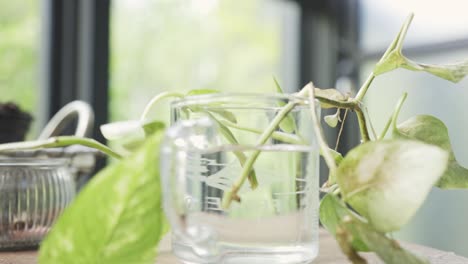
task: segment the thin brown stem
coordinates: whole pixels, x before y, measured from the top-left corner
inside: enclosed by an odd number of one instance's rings
[[[364,110],[365,108],[365,114],[366,114],[369,121],[369,125],[371,129],[371,131],[375,140],[379,139],[378,138],[376,131],[374,127],[367,107],[365,105]]]
[[[349,109],[346,109],[344,114],[343,119],[341,122],[340,130],[339,131],[336,142],[335,147],[335,151],[339,150],[338,149],[338,148],[340,141],[341,136],[344,128],[344,124],[346,120]]]

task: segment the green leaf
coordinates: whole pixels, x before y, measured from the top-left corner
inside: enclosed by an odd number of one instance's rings
[[[284,94],[284,92],[280,85],[279,84],[279,83],[275,77],[273,77],[274,85],[275,83],[276,92],[280,94]]]
[[[196,112],[199,111],[209,111],[218,115],[233,123],[237,123],[237,121],[236,117],[232,112],[222,109],[200,109],[200,107],[192,106],[194,107],[190,107],[191,110]],[[197,89],[187,92],[186,96],[192,96],[210,94],[219,93],[220,91],[212,89]]]
[[[345,102],[348,100],[348,96],[347,96],[343,94],[339,91],[335,89],[326,89],[314,88],[315,94],[315,98],[319,99],[321,108],[327,109],[330,108],[336,108],[336,106],[329,104],[326,103],[326,100],[340,102]]]
[[[123,138],[131,136],[132,137],[137,137],[144,138],[144,131],[141,122],[138,120],[125,120],[127,121],[122,121],[110,123],[105,124],[100,126],[100,130],[103,136],[108,140],[119,140]]]
[[[195,89],[193,90],[189,90],[191,91],[187,92],[185,96],[190,96],[201,95],[208,94],[219,93],[220,91],[212,89]]]
[[[160,121],[152,121],[154,122],[147,123],[143,125],[143,129],[145,133],[146,137],[147,137],[159,131],[164,130],[165,126],[165,123]]]
[[[399,34],[397,36],[381,59],[376,65],[373,71],[374,75],[377,76],[398,68],[404,68],[413,71],[423,71],[443,79],[454,82],[458,82],[468,75],[468,60],[447,64],[431,64],[419,63],[409,59],[402,53],[403,42],[412,19],[413,15],[411,14],[400,30]]]
[[[367,245],[368,245],[370,250],[374,252],[387,264],[429,264],[429,262],[421,257],[417,256],[401,247],[397,241],[389,238],[384,234],[374,229],[367,224],[354,217],[346,217],[343,222],[342,227],[348,232],[352,234],[359,234],[359,238]]]
[[[343,159],[343,158],[342,154],[338,152],[333,149],[329,148],[329,151],[333,157],[335,161],[335,164],[338,165],[340,164]],[[320,151],[320,155],[322,155],[322,151]]]
[[[343,159],[343,158],[342,154],[334,150],[335,149],[328,148],[328,151],[331,155],[336,165],[339,166],[339,165]],[[331,169],[329,172],[328,179],[326,185],[326,186],[330,186],[336,183],[336,177],[333,175]],[[323,158],[322,148],[320,151],[320,154]]]
[[[271,136],[273,139],[284,142],[284,143],[297,144],[304,144],[304,140],[300,137],[298,135],[286,133],[281,131],[274,131]],[[262,134],[263,132],[264,131],[255,128],[245,127],[241,126],[225,120],[217,120],[220,122],[224,125],[228,127],[257,134]]]
[[[230,122],[235,124],[237,123],[237,119],[235,115],[231,112],[223,109],[216,109],[210,108],[206,110],[210,111],[208,112],[214,113],[225,119]]]
[[[345,204],[341,201],[334,195],[329,193],[323,197],[320,203],[320,207],[319,212],[320,220],[322,224],[332,235],[336,236],[337,229],[341,224],[344,218],[349,215],[354,215],[354,213],[347,208]],[[357,251],[369,251],[368,247],[362,240],[359,236],[359,233],[353,233],[351,243],[352,247]]]
[[[448,130],[444,123],[439,119],[433,116],[427,115],[418,115],[404,122],[397,126],[393,133],[394,138],[404,138],[418,140],[430,144],[435,145],[445,150],[449,153],[449,163],[447,169],[436,185],[437,186],[444,189],[468,188],[468,170],[459,164],[456,158],[451,145]]]
[[[458,82],[464,78],[468,73],[468,60],[461,61],[456,63],[441,65],[420,63],[411,60],[405,57],[402,53],[400,48],[391,52],[387,58],[383,61],[378,63],[374,71],[374,75],[379,75],[398,68],[404,68],[413,71],[423,71],[431,74],[443,79],[454,82]]]
[[[377,231],[353,212],[347,208],[345,204],[337,197],[331,194],[327,194],[322,200],[320,206],[320,218],[321,222],[327,230],[337,238],[340,246],[347,255],[354,260],[360,260],[358,254],[351,251],[371,251],[376,253],[386,264],[397,264],[404,263],[417,264],[428,263],[427,261],[402,248],[397,241],[390,239],[384,234]]]
[[[456,83],[462,80],[468,73],[468,60],[464,60],[459,62],[457,62],[450,64],[441,65],[418,63],[413,61],[405,58],[405,62],[401,67],[414,71],[423,71],[431,74],[443,79],[451,81]]]
[[[295,131],[296,127],[296,123],[292,115],[290,114],[289,114],[284,117],[284,118],[279,124],[280,129],[285,132],[288,133],[292,133]]]
[[[292,133],[294,132],[296,128],[296,124],[295,120],[291,114],[287,114],[280,123],[279,126],[281,130],[287,133]],[[276,79],[277,78],[273,78],[275,85],[277,93],[281,94],[285,94],[283,90]],[[286,103],[284,102],[278,102],[279,106],[282,107],[286,105]]]
[[[186,108],[182,108],[182,110],[188,114],[187,109],[188,109],[193,112],[208,112],[212,114],[215,114],[220,117],[230,122],[235,124],[237,123],[237,119],[234,113],[231,112],[227,110],[220,108],[216,108],[216,105],[212,104],[208,104],[203,106],[193,105]]]
[[[368,142],[360,145],[349,152],[345,157],[338,168],[337,175],[337,182],[346,201],[360,214],[365,217],[376,230],[383,232],[396,231],[409,221],[424,201],[432,187],[442,175],[447,167],[449,155],[446,151],[436,146],[413,140],[384,140]]]
[[[324,117],[324,121],[331,127],[335,128],[341,120],[340,117],[340,111],[341,110],[337,109],[336,113],[332,115],[328,115]]]
[[[159,154],[158,150],[161,139],[161,131],[149,137],[142,149],[132,156],[107,167],[101,171],[89,182],[70,206],[64,212],[41,245],[39,255],[39,263],[44,264],[82,263],[93,264],[140,263],[138,264],[154,263],[158,243],[166,228],[165,220],[161,205],[161,188],[159,178]]]

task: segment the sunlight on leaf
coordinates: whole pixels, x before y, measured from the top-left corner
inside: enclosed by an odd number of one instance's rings
[[[100,130],[103,136],[108,140],[116,140],[121,139],[128,136],[133,136],[143,138],[145,133],[141,122],[138,120],[130,120],[126,121],[122,121],[110,123],[105,124],[100,126]]]
[[[165,128],[165,124],[163,122],[159,121],[155,121],[144,124],[143,125],[143,129],[145,133],[146,137],[150,136],[155,133],[164,129]]]
[[[445,150],[449,153],[449,162],[448,167],[441,178],[435,186],[445,189],[468,188],[468,170],[459,164],[456,158],[451,145],[448,130],[444,123],[436,117],[428,115],[418,115],[404,122],[397,126],[397,130],[394,130],[393,135],[396,138],[404,138],[418,140],[430,144],[435,145]]]
[[[161,138],[160,132],[150,137],[145,143],[144,147],[130,157],[107,167],[94,176],[70,206],[64,212],[41,245],[39,256],[39,263],[43,264],[84,263],[98,263],[102,264],[121,263],[132,263],[149,264],[154,263],[157,246],[165,228],[165,218],[162,210],[161,197],[161,190],[159,178],[159,154],[158,150]]]
[[[365,217],[376,230],[383,232],[398,231],[402,226],[408,222],[423,203],[432,187],[442,175],[448,165],[448,152],[438,147],[413,140],[384,140],[364,143],[350,151],[345,157],[338,168],[337,181],[345,200],[360,214]]]

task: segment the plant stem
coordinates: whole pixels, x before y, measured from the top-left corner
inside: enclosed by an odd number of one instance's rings
[[[398,35],[396,39],[396,43],[394,48],[398,51],[401,52],[403,44],[403,42],[406,37],[407,32],[411,24],[414,17],[414,15],[412,12],[407,18],[401,30],[400,29],[400,34]]]
[[[242,169],[240,177],[236,180],[232,187],[231,191],[225,192],[225,196],[223,197],[222,206],[224,208],[228,208],[233,200],[239,200],[238,194],[237,194],[247,178],[247,177],[252,169],[253,165],[261,152],[260,150],[255,150],[249,157],[245,163]],[[284,106],[271,122],[266,129],[261,135],[256,144],[258,146],[262,145],[270,138],[272,134],[279,124],[287,115],[299,102],[289,102]],[[307,93],[307,86],[297,93],[298,96],[305,96]]]
[[[378,138],[376,131],[373,125],[372,120],[369,113],[368,109],[365,105],[364,107],[365,111],[365,116],[367,116],[369,123],[370,128],[372,133],[373,139],[377,140]]]
[[[296,135],[278,131],[274,131],[271,136],[273,139],[292,144],[303,144],[304,142],[302,139],[297,136]],[[219,120],[219,122],[228,127],[229,127],[241,130],[258,134],[262,134],[262,131],[257,129],[246,127],[245,127],[238,125],[226,120]]]
[[[321,151],[326,163],[329,168],[330,172],[328,182],[334,183],[335,181],[337,166],[333,157],[331,153],[328,145],[326,142],[319,118],[316,112],[315,105],[315,88],[311,82],[308,86],[309,98],[309,102],[310,110],[312,118],[314,131],[316,135]]]
[[[369,133],[367,127],[366,120],[363,112],[361,108],[357,108],[355,109],[358,120],[358,122],[362,139],[363,142],[366,142],[370,140]]]
[[[383,137],[385,137],[388,130],[392,122],[393,118],[393,113],[388,119],[383,130],[378,138],[378,140],[381,140],[385,138]]]
[[[368,76],[368,77],[364,83],[359,90],[354,100],[359,102],[363,100],[364,97],[367,92],[367,91],[375,78],[375,76],[373,72]]]
[[[344,114],[343,119],[341,122],[341,124],[337,137],[336,143],[335,145],[335,149],[333,150],[337,151],[338,149],[338,148],[340,141],[342,133],[344,128],[344,124],[346,120],[349,109],[346,109]]]
[[[180,98],[184,97],[184,95],[180,93],[174,92],[162,92],[151,99],[149,103],[146,105],[144,110],[140,118],[140,120],[143,124],[145,122],[150,111],[153,106],[158,102],[163,99],[171,97],[176,97]]]
[[[405,22],[400,30],[398,34],[386,50],[384,54],[382,56],[379,61],[379,63],[383,62],[390,54],[392,52],[396,49],[400,51],[401,51],[402,44],[405,38],[410,25],[415,14],[411,13],[407,18]],[[355,98],[355,100],[360,101],[362,101],[366,93],[372,82],[376,76],[375,75],[373,71],[368,77],[365,82],[361,87],[358,92],[358,93]]]
[[[367,264],[367,261],[359,255],[357,251],[353,248],[350,241],[352,241],[352,235],[345,229],[341,226],[338,226],[336,232],[336,239],[342,251],[353,264]]]
[[[400,98],[396,106],[394,111],[388,120],[379,138],[378,139],[380,140],[384,138],[389,128],[392,123],[394,124],[394,128],[392,129],[396,129],[396,124],[397,120],[396,120],[399,114],[403,104],[407,97],[407,93],[405,92]]]
[[[395,130],[397,130],[397,119],[399,115],[401,109],[403,105],[403,104],[407,97],[407,93],[405,92],[400,98],[397,104],[396,108],[392,117],[392,122],[394,131]]]
[[[359,102],[355,101],[356,100],[342,101],[338,101],[323,97],[319,96],[315,96],[315,100],[316,99],[320,102],[328,105],[332,105],[333,107],[347,109],[353,109],[358,106]]]
[[[47,148],[64,147],[74,145],[80,145],[96,149],[110,156],[118,159],[122,159],[122,156],[108,147],[104,145],[93,139],[87,138],[78,137],[70,136],[60,136],[58,137],[53,137],[43,140],[32,141],[16,142],[12,143],[0,144],[0,152],[4,152],[18,150],[36,149],[43,148]]]

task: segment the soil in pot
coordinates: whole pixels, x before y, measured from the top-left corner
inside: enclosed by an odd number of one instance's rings
[[[11,142],[24,141],[29,128],[32,121],[32,117],[29,113],[22,111],[15,103],[9,102],[4,103],[0,103],[0,143],[6,143]]]

